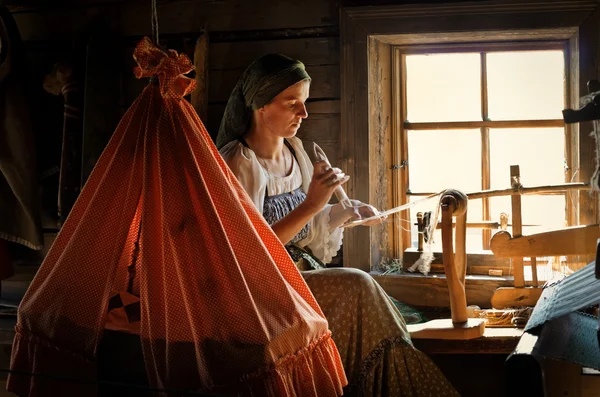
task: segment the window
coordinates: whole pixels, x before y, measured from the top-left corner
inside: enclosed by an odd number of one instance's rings
[[[585,93],[587,80],[598,79],[599,40],[596,33],[600,18],[597,1],[592,0],[562,1],[526,0],[518,2],[510,0],[491,0],[487,2],[442,4],[413,4],[371,7],[344,7],[340,15],[341,127],[341,166],[352,177],[346,186],[349,196],[386,209],[411,199],[405,190],[393,189],[392,186],[408,186],[412,192],[428,192],[434,185],[415,186],[417,178],[409,175],[415,168],[415,158],[407,155],[409,167],[402,167],[402,151],[392,151],[390,147],[398,147],[400,135],[394,133],[405,128],[407,141],[418,133],[425,137],[425,123],[453,123],[455,134],[452,141],[455,146],[470,135],[479,137],[478,157],[462,166],[477,164],[476,168],[468,168],[469,173],[480,174],[481,179],[477,185],[475,175],[471,181],[479,191],[488,183],[490,187],[509,187],[509,170],[503,168],[515,162],[520,164],[523,184],[527,186],[543,182],[530,169],[532,165],[521,159],[528,156],[511,151],[517,158],[511,159],[501,150],[512,143],[518,134],[541,134],[544,129],[544,137],[556,136],[563,130],[570,139],[555,140],[551,150],[558,153],[562,144],[569,169],[555,161],[556,170],[544,176],[571,182],[586,182],[590,180],[594,165],[592,129],[591,123],[565,126],[557,123],[556,106],[539,110],[555,112],[550,114],[532,112],[529,108],[524,116],[517,113],[524,108],[516,99],[503,109],[498,108],[495,97],[516,87],[493,82],[494,68],[524,62],[528,52],[563,53],[564,95],[561,102],[569,108],[579,108],[579,97]],[[483,105],[475,97],[471,106],[462,108],[464,114],[456,111],[442,120],[431,119],[428,111],[419,122],[418,113],[409,115],[406,102],[392,101],[402,95],[401,88],[402,71],[394,67],[397,50],[418,49],[422,52],[404,53],[404,57],[435,53],[439,55],[467,55],[473,58],[473,70],[482,71],[482,53],[485,53],[488,117],[497,124],[484,124]],[[390,222],[383,228],[355,228],[346,230],[344,238],[344,265],[367,270],[375,269],[383,259],[398,257],[412,244],[410,235]],[[557,207],[564,207],[564,199],[579,203],[579,213],[570,210],[575,206],[567,205],[569,212],[566,217],[576,224],[592,224],[597,222],[597,197],[586,193],[576,193],[572,196],[540,197]],[[480,212],[471,206],[471,213],[477,212],[494,220],[506,206],[502,200],[490,200],[486,211],[482,201]],[[482,156],[489,150],[489,171],[482,167]],[[529,219],[524,207],[524,224],[540,224],[539,219]],[[483,79],[475,73],[471,96]],[[482,140],[481,128],[487,128],[487,139]],[[566,218],[558,211],[556,223]],[[460,91],[461,97],[469,93],[466,88]],[[448,127],[435,133],[450,132]],[[402,213],[401,217],[408,220],[409,214]],[[544,95],[544,91],[537,91],[538,98]],[[486,183],[483,176],[487,174],[490,178]],[[475,244],[480,237],[472,237]]]
[[[403,102],[401,120],[405,120],[394,133],[401,134],[397,150],[403,150],[400,158],[408,164],[408,175],[400,188],[407,190],[407,200],[413,202],[423,196],[449,188],[456,188],[466,193],[483,190],[511,188],[510,165],[520,165],[521,182],[526,186],[555,185],[564,183],[571,165],[569,156],[571,137],[565,128],[561,112],[566,106],[566,42],[522,43],[515,44],[489,45],[413,46],[394,48],[394,61],[401,70],[398,91],[404,97],[391,99]],[[566,193],[522,197],[523,235],[567,226]],[[493,221],[499,225],[501,212],[509,215],[509,233],[511,211],[510,196],[469,200],[468,221],[475,227],[467,229],[467,251],[474,254],[488,249],[491,236],[498,228],[481,229],[481,223]],[[432,211],[436,203],[429,201],[411,208],[410,231],[403,227],[399,233],[410,233],[410,247],[417,248],[417,212]],[[441,252],[441,237],[439,229],[434,235],[433,251]]]

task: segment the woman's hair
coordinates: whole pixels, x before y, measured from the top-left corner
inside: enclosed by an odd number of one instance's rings
[[[221,123],[215,145],[220,149],[228,143],[240,137],[247,132],[251,122],[253,110],[260,109],[269,103],[280,93],[289,87],[301,81],[310,80],[310,77],[306,71],[303,63],[280,54],[268,54],[257,59],[246,69],[238,81],[229,98]]]

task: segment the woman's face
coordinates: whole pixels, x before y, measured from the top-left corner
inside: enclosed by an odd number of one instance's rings
[[[266,128],[275,135],[284,138],[289,138],[295,136],[302,122],[308,115],[305,105],[305,103],[308,98],[310,85],[309,81],[305,80],[297,83],[289,87],[278,95],[268,104],[257,111],[257,116],[261,118],[262,126]]]

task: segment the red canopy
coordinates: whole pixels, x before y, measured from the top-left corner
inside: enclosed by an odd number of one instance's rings
[[[210,391],[262,396],[338,396],[347,381],[324,315],[287,253],[228,168],[192,106],[182,98],[193,90],[196,82],[182,75],[194,69],[188,58],[171,50],[165,53],[145,37],[134,51],[137,78],[158,76],[158,83],[148,85],[123,117],[20,305],[12,358],[8,389],[22,396],[94,396],[96,385],[59,379],[63,376],[96,380],[96,350],[106,325],[109,307],[119,296],[139,305],[139,317],[130,320],[138,326],[151,387],[191,391]],[[22,372],[44,375],[31,376]]]

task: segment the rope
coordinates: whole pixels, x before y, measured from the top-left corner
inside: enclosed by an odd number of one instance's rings
[[[151,14],[152,34],[153,40],[156,46],[159,47],[159,35],[158,22],[157,7],[156,0],[151,0]]]

